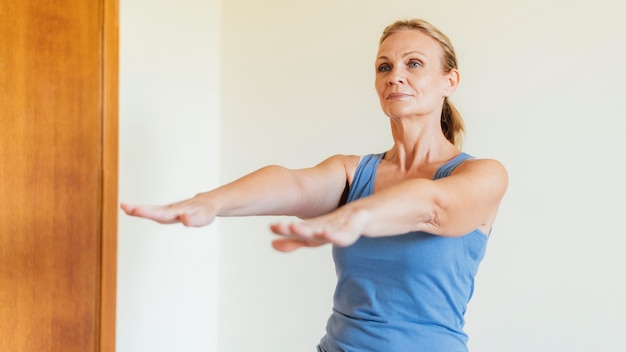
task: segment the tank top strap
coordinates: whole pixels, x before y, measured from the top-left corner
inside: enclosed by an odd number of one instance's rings
[[[378,154],[370,154],[362,156],[355,172],[348,196],[348,202],[372,194],[377,168],[385,153],[380,153]]]
[[[474,157],[470,155],[463,152],[461,153],[441,166],[439,168],[436,173],[434,177],[435,180],[441,178],[448,177],[460,164],[469,159]]]

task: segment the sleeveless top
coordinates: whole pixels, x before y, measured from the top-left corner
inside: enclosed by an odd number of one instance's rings
[[[465,310],[474,290],[474,278],[485,251],[488,237],[477,229],[461,237],[447,237],[432,235],[425,232],[412,232],[387,237],[371,238],[363,236],[352,245],[347,247],[333,246],[332,252],[338,279],[334,296],[334,306],[326,328],[326,333],[318,346],[318,351],[335,352],[341,351],[352,352],[378,351],[385,352],[467,352],[467,335],[463,332]],[[348,196],[349,202],[372,194],[376,171],[384,154],[371,154],[363,157],[359,163]],[[459,165],[472,156],[462,153],[440,167],[435,174],[434,179],[446,177]]]

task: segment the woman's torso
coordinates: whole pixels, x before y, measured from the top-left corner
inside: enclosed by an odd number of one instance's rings
[[[467,350],[466,345],[467,337],[463,331],[465,309],[473,291],[474,277],[485,249],[488,236],[477,230],[464,236],[452,238],[431,235],[423,232],[415,232],[380,238],[361,237],[354,245],[347,247],[333,247],[333,253],[338,279],[334,300],[333,312],[328,322],[326,335],[319,346],[327,351],[427,351],[431,352],[442,351],[450,352]],[[376,184],[377,173],[383,154],[363,156],[356,169],[351,184],[348,202],[370,195],[380,183]],[[470,157],[465,154],[461,154],[436,168],[437,174],[433,178],[446,177],[462,162]]]

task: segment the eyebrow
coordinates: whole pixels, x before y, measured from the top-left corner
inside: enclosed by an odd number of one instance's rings
[[[416,50],[412,50],[414,51],[410,51],[403,54],[402,57],[404,57],[408,56],[412,54],[419,54],[423,56],[427,56],[424,53]],[[389,59],[387,56],[383,55],[379,57],[378,56],[377,60],[384,59]]]

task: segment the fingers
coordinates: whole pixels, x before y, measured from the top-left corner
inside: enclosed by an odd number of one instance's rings
[[[293,251],[306,245],[303,242],[295,240],[289,239],[278,239],[273,241],[272,242],[272,247],[277,250],[285,253]]]
[[[150,219],[163,224],[168,224],[178,222],[179,215],[174,211],[170,210],[168,211],[167,207],[161,206],[135,206],[126,204],[122,204],[121,207],[128,215]]]
[[[194,227],[204,226],[209,224],[214,220],[214,215],[208,214],[199,207],[191,205],[186,205],[182,203],[178,203],[165,206],[137,206],[121,203],[121,208],[129,215],[149,219],[162,224],[171,224],[180,223],[185,226]]]
[[[302,240],[295,239],[289,238],[282,238],[278,239],[272,241],[272,247],[277,250],[283,252],[291,252],[297,249],[304,247],[315,247],[322,246],[328,242],[310,242]]]
[[[133,214],[134,212],[135,206],[130,205],[125,203],[121,203],[120,206],[123,211],[128,215],[135,215]]]
[[[275,234],[287,237],[304,241],[319,241],[328,242],[324,235],[320,231],[316,231],[309,227],[303,226],[299,223],[276,223],[270,225],[270,230]]]
[[[284,224],[286,223],[277,223],[269,225],[272,232],[278,235],[284,236],[284,238],[275,239],[272,243],[273,248],[282,252],[290,252],[303,247],[317,247],[329,243],[329,241],[319,236],[315,236],[315,232],[305,227],[300,226],[298,223]]]
[[[326,243],[331,243],[340,246],[347,246],[353,244],[360,236],[360,232],[345,226],[334,226],[325,222],[306,221],[286,224],[284,223],[277,223],[270,225],[271,231],[278,235],[286,237],[286,240],[296,241],[303,244],[300,246],[312,246],[309,244],[315,244],[315,246]],[[279,245],[291,248],[297,244],[292,242],[286,242]]]

